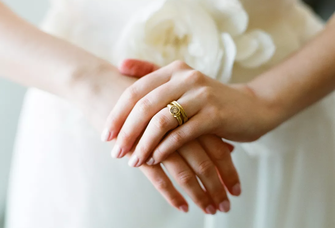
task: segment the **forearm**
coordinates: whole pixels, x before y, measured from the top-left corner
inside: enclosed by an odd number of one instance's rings
[[[67,96],[74,82],[84,74],[91,72],[96,72],[103,65],[108,65],[113,67],[102,60],[83,50],[67,42],[52,36],[41,31],[23,20],[17,16],[10,10],[0,2],[0,75],[27,86],[37,87],[55,94],[63,96]]]
[[[329,22],[325,30],[318,36],[299,51],[278,66],[265,73],[249,83],[250,88],[255,92],[255,95],[259,97],[267,103],[275,120],[275,125],[277,125],[324,97],[335,89],[335,44],[334,40],[335,34],[335,16]]]

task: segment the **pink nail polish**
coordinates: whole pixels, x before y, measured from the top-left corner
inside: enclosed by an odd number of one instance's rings
[[[237,196],[241,194],[241,186],[238,182],[237,184],[233,186],[232,190],[232,194],[236,196]]]
[[[112,150],[111,155],[113,158],[119,158],[122,151],[123,150],[119,147],[121,146],[115,145]]]
[[[139,162],[139,158],[135,155],[133,154],[129,160],[128,165],[132,167],[136,167],[138,162]]]
[[[154,158],[150,158],[148,162],[147,161],[147,165],[154,165],[155,162]]]
[[[219,210],[222,212],[228,212],[230,209],[230,202],[226,200],[224,201],[223,202],[219,204]]]
[[[206,209],[206,213],[214,215],[215,213],[216,215],[216,210],[214,206],[213,205],[209,205]]]
[[[109,137],[110,139],[111,132],[107,129],[106,129],[102,132],[101,137],[101,141],[106,142],[110,140]]]
[[[179,209],[184,212],[187,213],[188,211],[188,206],[186,205],[182,205],[184,206],[180,206]]]

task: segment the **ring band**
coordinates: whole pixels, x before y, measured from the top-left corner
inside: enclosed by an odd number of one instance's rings
[[[185,111],[181,105],[176,101],[175,101],[171,102],[171,103],[179,107],[180,109],[180,111],[182,115],[183,119],[183,123],[186,123],[188,120],[188,118]]]
[[[176,118],[179,126],[187,122],[188,120],[188,118],[185,112],[185,111],[181,105],[176,101],[172,101],[171,103],[166,106],[170,109],[169,110],[170,114]]]

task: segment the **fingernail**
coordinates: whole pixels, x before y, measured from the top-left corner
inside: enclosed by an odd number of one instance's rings
[[[128,165],[132,167],[136,167],[137,163],[139,162],[139,158],[135,155],[132,155],[128,163]]]
[[[187,213],[188,211],[188,206],[186,205],[182,205],[184,206],[180,206],[179,209],[184,212]]]
[[[150,158],[148,162],[147,161],[147,165],[154,165],[155,162],[154,158]]]
[[[228,212],[230,209],[230,202],[226,200],[224,201],[223,202],[219,204],[219,210],[222,212]]]
[[[110,135],[111,137],[111,132],[107,129],[106,129],[102,132],[101,137],[101,141],[105,142],[109,141]]]
[[[216,215],[216,210],[213,205],[209,205],[206,209],[206,213],[214,215],[215,213]]]
[[[115,145],[112,150],[111,155],[113,158],[119,158],[120,155],[122,150],[118,145]]]
[[[237,196],[241,194],[241,186],[238,182],[237,184],[233,186],[232,190],[232,194],[236,196]]]

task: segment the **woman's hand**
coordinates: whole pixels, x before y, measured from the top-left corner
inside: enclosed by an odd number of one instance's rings
[[[237,196],[241,193],[241,189],[237,172],[232,162],[230,153],[234,148],[231,144],[225,143],[219,138],[213,135],[203,136],[185,145],[178,150],[179,154],[177,153],[169,157],[167,161],[163,162],[167,169],[181,186],[204,211],[209,214],[214,214],[217,209],[223,212],[228,212],[230,208],[230,203],[225,190],[222,180],[228,189],[233,195]],[[144,76],[158,69],[158,67],[148,62],[133,60],[123,61],[123,63],[119,69],[121,73],[134,77],[139,77]],[[196,180],[196,176],[200,179],[207,191],[207,195]],[[101,136],[103,141],[107,140],[110,136],[109,132]],[[173,158],[173,162],[169,161]],[[182,208],[187,208],[183,206]]]
[[[271,120],[271,109],[261,100],[256,97],[247,85],[225,85],[194,70],[181,61],[177,61],[140,79],[125,91],[110,114],[107,123],[106,130],[111,136],[109,140],[117,136],[117,142],[114,148],[114,154],[121,158],[134,146],[134,142],[140,137],[130,161],[131,166],[138,167],[147,162],[151,165],[160,163],[186,143],[203,135],[213,134],[226,139],[236,141],[254,141],[273,128]],[[176,99],[185,110],[189,118],[188,122],[178,127],[178,123],[165,106]]]
[[[115,67],[86,51],[58,38],[52,36],[41,31],[18,17],[0,2],[0,75],[24,85],[33,86],[60,96],[68,100],[77,106],[88,118],[95,128],[101,131],[109,112],[125,89],[134,83],[136,79],[120,75]],[[142,169],[152,182],[172,205],[181,210],[187,211],[187,202],[177,190],[172,186],[171,182],[160,166],[154,167],[143,167]],[[194,199],[201,205],[204,211],[209,211],[205,209],[211,204],[215,209],[218,207],[217,200],[224,200],[225,192],[220,193],[214,201],[208,193],[199,194],[199,187],[197,190],[194,185],[187,185],[188,193],[195,195]],[[181,162],[171,162],[170,167],[171,170],[177,170],[181,173],[189,173],[190,168],[186,165],[181,167],[182,158],[175,158]]]
[[[220,138],[211,135],[207,135],[186,144],[180,148],[177,152],[172,154],[162,163],[167,170],[176,181],[195,203],[207,214],[215,214],[217,210],[227,213],[230,209],[230,202],[224,186],[231,192],[230,193],[236,196],[240,195],[241,189],[237,172],[232,161],[229,148]],[[170,188],[171,183],[167,180],[162,182],[162,172],[157,170],[147,175],[157,189],[164,195],[170,195],[166,190]],[[160,165],[150,166],[145,164],[140,167],[146,175],[148,171],[152,171],[151,167],[158,167],[161,169]],[[167,199],[173,206],[175,201],[168,198]],[[199,178],[204,188],[198,182],[197,178]],[[177,208],[186,208],[186,204]],[[161,175],[159,178],[155,178],[158,174]]]
[[[215,214],[217,209],[224,212],[230,211],[230,203],[225,189],[227,188],[230,193],[237,196],[241,193],[241,189],[238,175],[231,159],[230,151],[233,150],[232,146],[224,142],[216,136],[203,136],[187,144],[178,150],[179,151],[165,160],[163,164],[171,175],[197,205],[207,214]],[[122,76],[115,68],[107,63],[104,63],[96,67],[92,67],[93,71],[86,71],[80,76],[76,77],[72,87],[75,94],[72,101],[82,110],[96,128],[101,130],[107,117],[109,112],[117,101],[124,90],[135,82],[136,78]],[[145,165],[140,168],[156,188],[165,198],[171,205],[184,212],[188,211],[188,204],[181,194],[176,190],[160,165],[152,166]],[[200,179],[205,189],[198,182],[197,177]],[[136,72],[142,71],[137,68],[133,73],[133,77]],[[155,68],[147,68],[143,70],[152,70]]]

